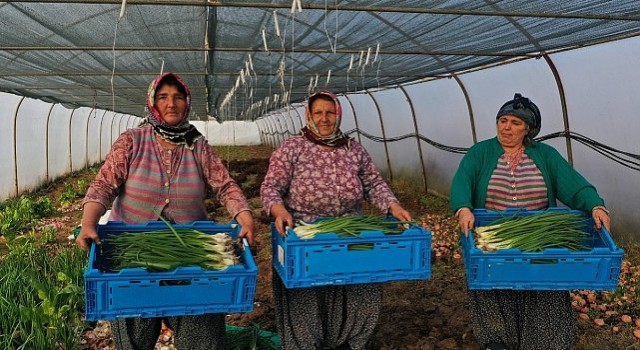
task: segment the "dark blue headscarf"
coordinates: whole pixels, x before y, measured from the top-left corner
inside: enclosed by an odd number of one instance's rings
[[[496,120],[505,115],[513,115],[523,120],[528,125],[529,131],[526,138],[530,141],[540,132],[541,124],[541,116],[538,107],[531,101],[527,98],[522,96],[520,93],[516,93],[513,99],[505,103],[499,110],[496,117]]]

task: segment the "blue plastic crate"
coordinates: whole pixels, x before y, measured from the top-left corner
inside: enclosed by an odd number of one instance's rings
[[[609,232],[603,227],[598,233],[593,227],[593,219],[588,220],[591,250],[581,251],[574,251],[564,248],[550,248],[540,252],[523,252],[517,249],[501,249],[491,252],[486,252],[478,249],[475,244],[472,230],[467,237],[460,235],[468,286],[469,289],[557,290],[587,289],[592,290],[616,290],[624,251],[616,246]],[[475,216],[475,227],[483,226],[501,218],[515,215],[524,216],[543,213],[548,211],[584,213],[563,208],[550,208],[543,211],[531,211],[515,209],[499,212],[477,209],[473,211]]]
[[[287,288],[309,287],[313,286],[334,285],[426,279],[431,278],[431,232],[415,225],[396,235],[386,235],[380,231],[362,231],[359,237],[341,238],[335,233],[324,233],[316,235],[313,239],[300,239],[293,230],[288,229],[288,235],[285,239],[276,231],[272,223],[273,265]],[[353,249],[356,245],[367,244],[370,249],[362,250]]]
[[[196,315],[212,313],[239,313],[252,311],[258,270],[250,251],[245,241],[242,256],[242,264],[235,265],[221,271],[205,270],[199,267],[182,267],[166,272],[150,272],[143,268],[124,269],[116,272],[106,270],[107,260],[102,256],[100,246],[92,245],[89,256],[89,262],[84,274],[85,280],[85,307],[87,320],[109,320],[133,317],[154,317]],[[166,229],[167,225],[159,220],[145,224],[125,224],[121,222],[110,222],[104,225],[98,225],[98,233],[101,238],[114,234],[126,232],[140,232]],[[210,221],[201,221],[190,224],[177,224],[172,227],[194,229],[209,234],[228,232],[233,238],[237,238],[239,231],[239,225],[225,224],[216,224]]]

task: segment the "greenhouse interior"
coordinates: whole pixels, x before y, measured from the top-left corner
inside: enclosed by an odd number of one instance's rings
[[[640,241],[640,217],[637,213],[640,186],[640,7],[635,0],[524,1],[520,0],[361,1],[349,0],[218,0],[198,1],[164,0],[36,1],[24,0],[0,2],[0,118],[5,126],[0,131],[0,201],[15,199],[74,173],[101,163],[120,134],[137,126],[146,118],[145,101],[150,81],[164,72],[174,72],[186,82],[192,92],[190,121],[214,147],[263,146],[275,149],[305,126],[305,109],[310,95],[323,89],[336,93],[342,107],[342,131],[365,147],[386,181],[407,180],[425,195],[448,199],[455,172],[470,146],[496,136],[496,112],[518,92],[536,103],[541,113],[541,129],[535,140],[552,146],[597,189],[611,215],[612,236],[619,243]]]

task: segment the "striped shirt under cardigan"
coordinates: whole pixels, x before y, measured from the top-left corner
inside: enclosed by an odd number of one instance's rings
[[[489,181],[489,185],[487,189],[487,196],[485,207],[490,210],[503,211],[509,208],[525,208],[529,210],[539,210],[547,208],[548,204],[547,195],[547,189],[544,180],[540,171],[532,160],[526,154],[522,154],[521,159],[514,171],[512,172],[507,161],[506,155],[502,155],[499,159],[496,167]]]

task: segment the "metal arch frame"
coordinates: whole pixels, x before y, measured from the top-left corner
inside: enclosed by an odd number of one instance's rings
[[[369,96],[375,105],[379,121],[383,140],[383,144],[385,152],[385,156],[389,175],[390,182],[393,180],[393,171],[391,165],[390,159],[389,152],[386,139],[386,133],[382,116],[381,111],[379,105],[377,101],[371,92],[367,89],[364,89],[365,93]]]
[[[74,172],[73,171],[73,167],[72,146],[72,134],[71,130],[72,126],[72,121],[75,114],[76,109],[72,109],[71,112],[69,119],[68,125],[69,135],[68,139],[69,153],[69,165],[70,173]]]
[[[428,182],[425,162],[423,153],[421,145],[420,133],[416,117],[414,106],[410,97],[406,90],[402,85],[398,85],[398,87],[405,96],[408,102],[409,107],[411,112],[412,120],[414,125],[414,129],[418,150],[421,166],[423,181],[424,189],[425,193],[428,192]]]
[[[300,128],[301,128],[306,125],[306,116],[303,120],[303,118],[300,114],[298,110],[298,108],[293,108],[293,106],[291,106],[292,108],[290,109],[293,109],[298,117],[298,119],[300,123]]]
[[[92,108],[88,115],[85,127],[85,166],[89,166],[89,147],[88,143],[89,135],[89,125],[91,118],[91,114],[95,112],[96,111],[95,107],[93,108]]]
[[[291,122],[291,129],[289,129],[289,124],[287,121],[287,131],[289,134],[290,135],[294,135],[295,133],[295,123],[292,116],[291,117],[291,113],[281,113],[283,116],[283,118],[288,118]]]
[[[469,119],[472,136],[472,140],[474,144],[478,142],[477,137],[477,133],[475,123],[475,118],[471,101],[469,94],[464,84],[460,78],[457,74],[452,74],[452,78],[456,81],[465,99],[466,104],[469,115]]]
[[[45,181],[49,182],[49,124],[51,116],[52,111],[56,104],[57,103],[52,103],[47,115],[45,123]]]
[[[547,53],[541,47],[538,41],[513,18],[513,16],[504,16],[505,21],[506,20],[525,36],[530,43],[532,43],[540,53],[541,57],[544,57],[545,61],[549,67],[555,79],[558,91],[562,109],[564,126],[565,131],[569,131],[569,124],[568,111],[566,105],[566,97],[563,84],[557,68]],[[565,138],[568,162],[573,166],[573,154],[570,137],[566,134]],[[484,0],[491,6],[499,9],[499,7],[490,0]]]
[[[567,105],[566,96],[562,80],[556,66],[550,56],[545,53],[542,57],[544,58],[552,73],[554,77],[559,94],[562,112],[564,126],[565,136],[565,141],[567,152],[567,159],[570,164],[573,165],[573,153],[572,148],[571,139],[568,132],[570,131],[569,123],[569,119]]]
[[[19,192],[18,174],[17,165],[17,122],[18,112],[22,104],[26,97],[22,96],[17,105],[14,112],[13,119],[13,137],[14,145],[13,149],[14,173],[15,196],[18,196]]]
[[[261,119],[257,119],[253,122],[255,123],[257,127],[259,132],[260,142],[262,144],[264,144],[263,137],[262,124],[261,126],[262,122]]]
[[[101,119],[100,117],[99,134],[98,153],[99,159],[102,160],[102,138],[104,117],[108,111],[107,110],[103,110],[103,113]]]
[[[122,131],[122,122],[124,118],[124,114],[120,113],[120,115],[118,117],[119,121],[118,122],[118,130],[119,134],[122,133],[123,129]]]
[[[276,127],[277,132],[276,137],[277,137],[279,141],[278,144],[282,143],[284,140],[285,131],[286,132],[288,132],[288,129],[285,127],[283,131],[283,124],[280,119],[284,119],[284,115],[283,117],[281,113],[280,116],[275,118],[275,121],[277,125],[277,129]]]
[[[349,104],[351,108],[354,120],[354,123],[356,127],[356,135],[359,143],[361,143],[361,137],[359,125],[356,111],[351,100],[348,95],[348,94],[341,95],[346,99]]]
[[[111,121],[110,129],[109,133],[110,137],[110,144],[113,144],[114,140],[113,134],[114,122],[116,118],[117,112],[113,111],[113,115]]]
[[[268,141],[271,146],[275,147],[276,145],[274,132],[274,128],[272,120],[274,118],[266,118],[265,120],[265,124],[267,128],[268,131],[266,135],[268,137],[269,141]]]

